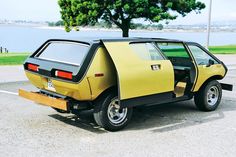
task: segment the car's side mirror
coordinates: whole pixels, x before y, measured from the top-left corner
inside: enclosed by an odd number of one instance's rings
[[[215,62],[211,59],[209,59],[207,66],[207,67],[211,67],[209,66],[214,65]]]

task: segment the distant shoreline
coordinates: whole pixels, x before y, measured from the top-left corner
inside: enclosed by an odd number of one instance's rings
[[[131,32],[161,32],[159,33],[164,32],[178,32],[182,33],[186,32],[186,33],[190,32],[188,33],[195,32],[205,32],[208,30],[204,29],[177,29],[165,28],[161,30],[156,30],[140,29],[130,29]],[[117,28],[104,28],[88,27],[79,27],[79,31],[106,31],[121,32],[121,30]],[[60,26],[39,26],[35,28],[42,29],[46,29],[50,30],[48,29],[55,30],[64,30],[64,27]],[[236,30],[232,29],[234,30],[220,30],[216,31],[212,30],[212,32],[236,32]],[[72,31],[74,31],[73,29]]]
[[[197,28],[192,29],[188,28],[189,29],[177,28],[165,28],[161,30],[157,30],[139,29],[130,29],[131,32],[167,32],[178,32],[182,33],[200,32],[206,32],[206,29],[200,28],[199,29]],[[23,24],[0,24],[0,28],[2,26],[7,27],[5,26],[14,27],[25,27],[41,29],[52,30],[64,30],[64,27],[62,26],[53,26],[39,25],[31,24],[33,25]],[[121,32],[121,30],[117,28],[105,28],[93,27],[89,27],[85,26],[87,27],[79,27],[79,31],[104,31],[111,32],[109,31],[116,32]],[[214,26],[211,31],[212,32],[236,32],[236,28],[223,28],[225,27],[216,28],[216,26]],[[73,29],[72,31],[74,31]]]

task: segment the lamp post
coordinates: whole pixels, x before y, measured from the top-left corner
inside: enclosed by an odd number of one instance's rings
[[[210,0],[209,10],[208,19],[207,32],[207,39],[206,48],[209,49],[209,42],[210,38],[211,24],[211,18],[212,4],[212,0]]]

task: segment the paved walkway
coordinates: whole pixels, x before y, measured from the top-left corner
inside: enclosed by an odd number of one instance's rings
[[[0,66],[0,83],[12,82],[23,81],[27,81],[27,79],[24,72],[22,64],[21,66]],[[230,69],[236,69],[236,55],[216,55],[219,59],[223,61],[228,67]]]
[[[26,78],[23,68],[22,64],[21,66],[0,66],[0,83],[12,82],[21,81],[25,81],[27,80],[27,76]]]
[[[231,65],[232,66],[236,66],[236,55],[216,55],[217,57],[218,58],[222,61],[227,65],[230,66]]]
[[[218,58],[225,63],[229,70],[234,69],[236,69],[236,55],[216,55],[217,57]]]

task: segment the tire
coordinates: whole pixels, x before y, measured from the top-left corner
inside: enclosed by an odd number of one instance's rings
[[[132,108],[127,108],[119,109],[118,100],[118,99],[117,95],[110,93],[111,94],[107,94],[98,99],[95,103],[96,107],[98,107],[100,108],[96,111],[94,111],[94,118],[97,124],[105,129],[109,131],[117,131],[122,129],[127,125],[131,118],[133,110]]]
[[[204,111],[214,111],[219,105],[221,101],[222,95],[222,90],[221,86],[219,82],[215,80],[212,80],[201,87],[199,91],[195,94],[194,99],[196,105],[199,110]]]

